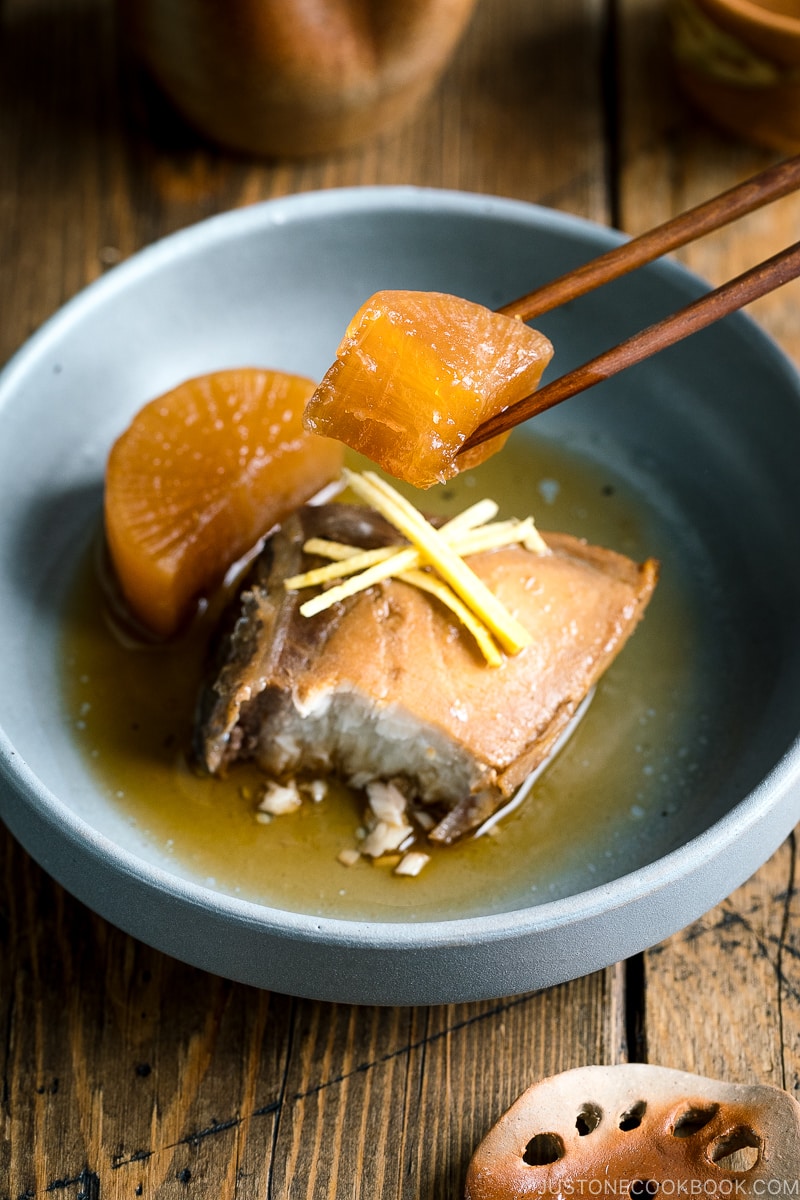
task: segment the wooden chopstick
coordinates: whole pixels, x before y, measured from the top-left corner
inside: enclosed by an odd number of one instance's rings
[[[506,433],[522,422],[640,362],[788,282],[800,276],[800,241],[664,319],[619,344],[499,413],[477,428],[465,442],[459,454],[500,434]]]
[[[621,276],[794,191],[800,184],[800,154],[765,170],[721,194],[616,247],[499,309],[500,313],[527,321]]]
[[[676,312],[571,371],[493,417],[475,430],[462,446],[460,454],[510,430],[522,422],[640,362],[788,282],[800,275],[800,243],[795,244]],[[770,168],[735,187],[600,256],[497,310],[526,321],[580,296],[796,190],[800,184],[800,154]]]

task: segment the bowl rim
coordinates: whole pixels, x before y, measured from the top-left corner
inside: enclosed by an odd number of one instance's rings
[[[44,825],[77,850],[160,893],[197,908],[294,939],[381,950],[458,947],[479,931],[482,942],[500,941],[584,922],[683,882],[747,838],[771,808],[775,795],[797,787],[800,802],[800,733],[753,790],[699,834],[650,863],[593,888],[519,909],[455,919],[366,921],[299,913],[240,898],[177,875],[138,856],[92,826],[43,784],[0,725],[0,780],[35,808]],[[267,226],[367,211],[431,212],[512,219],[541,227],[584,232],[595,246],[614,246],[627,237],[591,220],[520,200],[448,189],[381,185],[328,189],[280,197],[215,215],[162,238],[139,251],[90,284],[61,307],[15,353],[0,373],[0,421],[19,380],[52,341],[58,339],[98,304],[180,255],[189,255],[210,240],[218,243]],[[800,373],[774,341],[741,311],[725,320],[739,322],[741,334],[767,348],[794,383],[800,398]],[[704,291],[708,283],[675,261],[661,260],[646,267]],[[755,869],[745,853],[738,885]],[[7,822],[24,846],[17,817]],[[57,880],[60,872],[43,864]]]
[[[285,936],[373,950],[446,948],[459,946],[479,928],[482,941],[516,940],[525,933],[542,933],[592,919],[686,881],[741,839],[746,840],[772,805],[773,794],[800,786],[800,737],[755,788],[722,817],[693,838],[654,861],[597,886],[559,899],[499,913],[452,919],[379,921],[334,918],[282,909],[243,899],[172,873],[126,849],[88,823],[42,784],[32,769],[11,746],[4,730],[0,727],[0,772],[15,791],[38,806],[40,818],[75,850],[166,897]],[[58,870],[45,869],[61,882]],[[743,882],[752,872],[748,869],[736,883]],[[16,822],[8,822],[17,837]]]
[[[721,14],[729,14],[757,30],[780,33],[792,38],[800,37],[800,16],[796,17],[772,11],[751,0],[701,0],[701,7],[710,11]]]

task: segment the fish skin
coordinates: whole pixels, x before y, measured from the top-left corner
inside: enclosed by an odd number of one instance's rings
[[[547,757],[579,705],[626,642],[644,612],[657,581],[658,565],[652,558],[640,565],[624,556],[562,533],[542,534],[551,552],[543,557],[516,545],[471,556],[469,564],[532,634],[532,644],[497,668],[488,667],[470,636],[440,604],[422,591],[395,579],[387,581],[308,619],[297,610],[309,591],[286,593],[282,580],[319,564],[301,548],[312,535],[368,548],[399,542],[398,535],[380,516],[360,506],[333,504],[299,509],[266,544],[232,606],[218,644],[216,661],[199,700],[194,751],[201,768],[218,775],[237,759],[252,758],[273,778],[293,773],[334,772],[360,787],[370,778],[403,779],[406,793],[432,808],[437,822],[429,837],[448,844],[478,826],[504,804],[531,771]]]

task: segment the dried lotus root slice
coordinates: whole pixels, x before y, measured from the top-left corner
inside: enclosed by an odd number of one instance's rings
[[[800,1172],[800,1105],[782,1090],[768,1086],[731,1084],[661,1067],[639,1064],[582,1067],[544,1080],[528,1089],[495,1125],[474,1154],[467,1176],[466,1200],[521,1200],[528,1197],[620,1194],[619,1185],[624,1180],[626,1197],[661,1197],[679,1195],[760,1196],[789,1194]]]

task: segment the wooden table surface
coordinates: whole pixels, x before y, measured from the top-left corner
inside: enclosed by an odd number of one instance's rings
[[[661,1063],[738,1081],[766,1081],[800,1094],[800,906],[795,887],[795,840],[792,836],[756,876],[700,921],[638,957],[549,991],[492,1002],[412,1009],[349,1008],[268,994],[183,966],[114,929],[60,890],[0,828],[0,1200],[110,1200],[125,1197],[192,1200],[339,1198],[459,1200],[470,1153],[494,1120],[532,1080],[578,1065],[632,1060]],[[292,192],[343,185],[408,183],[492,193],[534,201],[636,233],[763,168],[773,157],[717,133],[686,107],[671,80],[662,0],[480,0],[473,23],[442,85],[423,113],[404,128],[351,152],[309,162],[256,162],[209,147],[185,127],[120,52],[111,0],[0,0],[0,362],[77,290],[156,238],[222,210]],[[716,283],[795,240],[800,214],[798,195],[681,254],[689,265]],[[754,306],[754,316],[800,361],[799,287],[793,285]]]

